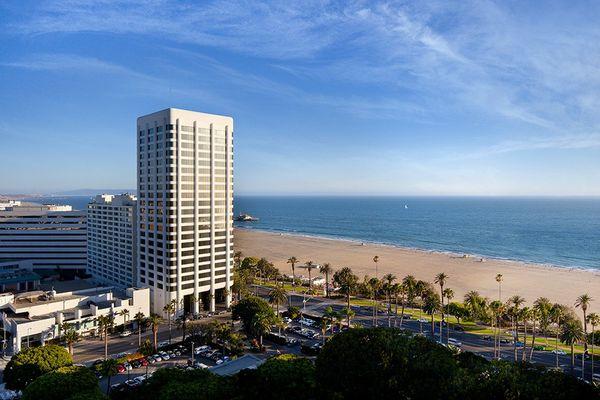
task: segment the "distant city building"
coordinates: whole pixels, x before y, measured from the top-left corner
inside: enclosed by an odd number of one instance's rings
[[[47,205],[15,205],[0,210],[0,265],[2,269],[22,268],[32,270],[43,276],[59,275],[63,278],[71,278],[76,274],[83,276],[85,272],[86,262],[86,216],[84,211],[73,211],[71,206]]]
[[[137,125],[138,160],[138,238],[139,248],[138,261],[139,269],[138,284],[152,289],[152,310],[162,313],[165,304],[175,300],[178,312],[198,312],[200,305],[214,311],[216,301],[224,301],[229,306],[232,280],[233,246],[232,224],[233,220],[233,118],[171,108],[138,118]]]
[[[20,206],[21,205],[21,201],[13,200],[10,200],[6,201],[1,201],[0,204],[0,210],[6,210],[7,208],[11,208],[16,206]]]
[[[136,203],[136,197],[129,194],[116,195],[103,194],[95,197],[87,206],[87,271],[95,281],[121,287],[131,287],[137,284],[137,272]]]
[[[98,332],[98,317],[102,315],[109,316],[114,316],[114,326],[130,325],[136,313],[140,312],[147,316],[150,315],[149,306],[149,288],[141,289],[129,288],[125,290],[119,290],[112,287],[94,288],[73,291],[66,291],[61,293],[38,291],[24,293],[15,295],[11,294],[0,295],[0,307],[1,319],[4,329],[8,335],[7,349],[9,354],[20,351],[22,347],[44,344],[48,340],[61,336],[59,326],[66,322],[83,335],[94,334]],[[127,310],[127,315],[123,316],[123,310]]]

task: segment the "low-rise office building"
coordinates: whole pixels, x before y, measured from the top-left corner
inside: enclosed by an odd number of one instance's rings
[[[23,347],[43,344],[47,341],[59,337],[61,324],[67,322],[82,335],[96,334],[98,330],[98,316],[114,316],[114,327],[129,323],[139,311],[148,317],[150,313],[150,293],[148,288],[130,288],[122,290],[112,287],[103,287],[60,293],[39,291],[22,293],[17,295],[9,294],[0,295],[0,304],[1,318],[4,329],[8,336],[6,347],[7,353],[16,353]],[[123,316],[123,310],[127,310],[127,315]]]
[[[0,211],[0,264],[12,263],[20,268],[31,270],[43,276],[59,275],[63,278],[71,278],[76,275],[84,276],[86,264],[86,212],[72,210],[71,206],[51,205],[13,205]]]

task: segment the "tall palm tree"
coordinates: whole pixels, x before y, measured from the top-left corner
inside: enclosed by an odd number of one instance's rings
[[[525,362],[527,358],[527,326],[528,322],[531,318],[531,310],[529,307],[525,307],[520,310],[519,315],[523,323],[524,332],[523,339],[522,361]]]
[[[110,328],[114,325],[114,317],[111,315],[100,315],[98,318],[99,328],[104,336],[104,360],[108,359],[108,332]]]
[[[129,314],[130,313],[128,309],[123,309],[117,314],[123,317],[123,329],[125,330],[126,325]]]
[[[312,292],[312,270],[318,267],[317,266],[317,265],[312,261],[310,260],[306,262],[305,267],[308,271],[309,279],[309,292],[313,293]]]
[[[440,272],[442,273],[439,273],[435,276],[434,283],[438,284],[440,287],[441,312],[440,331],[440,341],[442,341],[443,336],[443,332],[444,310],[444,299],[443,292],[445,283],[448,278],[448,277],[444,272]]]
[[[443,304],[443,300],[444,296],[447,300],[447,303],[445,304],[449,305],[452,298],[454,298],[454,292],[451,288],[447,288],[443,290],[442,295],[442,309],[444,308]],[[447,328],[446,326],[447,338],[446,342],[448,345],[450,333],[450,329],[449,316],[447,319]]]
[[[333,280],[336,285],[340,288],[340,292],[346,296],[347,304],[347,309],[351,311],[350,302],[350,296],[355,292],[358,282],[358,278],[352,271],[349,267],[344,267],[334,273]],[[347,323],[350,327],[350,314],[347,314]]]
[[[338,313],[330,306],[328,306],[325,310],[323,315],[323,319],[324,319],[330,323],[331,327],[331,333],[333,333],[333,325]]]
[[[269,292],[269,302],[276,305],[276,314],[278,318],[279,316],[279,305],[285,303],[287,299],[287,294],[285,290],[282,285],[277,285],[276,287]]]
[[[498,284],[498,301],[502,302],[501,295],[501,287],[503,279],[503,275],[501,274],[497,274],[495,278],[495,279]]]
[[[560,337],[561,341],[570,346],[571,356],[571,373],[574,374],[575,359],[574,352],[574,345],[578,342],[583,340],[585,335],[580,320],[568,320],[563,324]]]
[[[392,294],[393,286],[394,286],[393,282],[397,279],[396,276],[391,273],[387,273],[383,278],[384,283],[384,287],[387,297],[388,306],[387,307],[387,311],[388,327],[391,327],[391,310]]]
[[[237,267],[240,268],[243,257],[243,253],[240,251],[236,251],[234,252],[234,256],[233,258],[236,265],[237,263]]]
[[[151,325],[153,334],[153,345],[155,352],[158,348],[158,333],[159,325],[162,321],[162,319],[158,314],[152,313],[148,319],[148,321]]]
[[[525,299],[517,295],[513,295],[507,302],[512,305],[509,310],[513,327],[513,346],[514,358],[517,362],[517,344],[519,337],[518,332],[518,328],[520,307],[525,301]]]
[[[349,329],[351,325],[350,324],[351,319],[355,316],[355,312],[350,308],[346,307],[342,309],[341,315],[346,317],[347,321],[347,326]]]
[[[320,268],[320,273],[325,275],[326,282],[325,285],[325,294],[326,298],[329,298],[329,277],[333,270],[330,264],[328,263],[324,263]]]
[[[136,323],[138,330],[138,348],[141,347],[141,335],[142,327],[146,319],[143,313],[139,312],[134,315],[134,319]]]
[[[377,321],[376,317],[377,311],[377,302],[376,300],[380,282],[377,278],[374,277],[370,278],[365,275],[364,280],[363,287],[363,291],[366,297],[372,297],[372,326],[377,326]]]
[[[491,323],[492,325],[492,329],[494,333],[494,358],[498,358],[498,344],[497,337],[498,333],[499,317],[502,305],[501,301],[495,300],[490,303],[489,308],[492,314]]]
[[[407,301],[410,306],[414,306],[414,301],[417,296],[416,292],[417,286],[417,281],[415,277],[411,275],[408,275],[403,278],[402,283],[405,287],[406,289]]]
[[[552,307],[550,311],[550,318],[556,325],[555,350],[554,349],[555,355],[555,365],[557,369],[559,366],[558,348],[559,338],[559,334],[561,330],[562,325],[565,319],[565,308],[562,304],[555,303]]]
[[[374,311],[374,316],[375,324],[377,324],[378,314],[378,306],[377,293],[375,293],[375,297],[374,301],[375,305]],[[378,274],[378,267],[379,257],[380,256],[376,255],[373,257],[373,261],[375,265],[375,277],[377,280],[379,279]]]
[[[324,345],[325,341],[325,336],[327,331],[328,325],[328,321],[325,319],[321,319],[320,321],[320,325],[322,336],[322,342]]]
[[[548,339],[547,330],[549,325],[551,321],[550,316],[552,305],[549,299],[544,297],[540,297],[534,301],[533,308],[535,310],[539,324],[540,329],[546,341],[546,345],[548,345]]]
[[[582,309],[583,313],[583,324],[584,332],[587,339],[587,320],[586,316],[587,310],[589,305],[593,299],[587,294],[582,294],[577,298],[575,303],[575,307],[580,308]],[[587,344],[587,340],[585,340],[584,343],[584,350],[587,354],[588,347]]]
[[[106,359],[101,365],[101,373],[102,375],[107,377],[108,378],[107,385],[107,392],[106,390],[107,395],[108,395],[111,388],[111,378],[119,373],[117,367],[119,362],[115,359]]]
[[[168,303],[163,307],[163,311],[166,313],[168,321],[169,335],[169,344],[171,343],[172,337],[172,316],[174,313],[176,309],[176,300],[172,300],[172,301]]]
[[[587,317],[587,322],[591,324],[592,329],[591,336],[591,344],[592,348],[591,355],[591,374],[593,377],[594,373],[594,356],[595,334],[595,327],[599,325],[600,323],[600,315],[596,313],[590,313]]]
[[[295,266],[298,262],[298,260],[296,257],[292,256],[287,261],[288,264],[291,264],[292,276],[292,285],[295,291]]]
[[[440,310],[441,306],[441,301],[439,296],[433,290],[427,290],[423,295],[423,311],[427,314],[431,316],[431,331],[432,339],[435,339],[435,329],[434,316],[436,312]],[[440,335],[440,342],[442,342],[442,338]]]
[[[255,336],[259,337],[259,343],[262,351],[263,345],[263,336],[271,331],[272,319],[266,312],[260,312],[255,314],[251,322],[251,329]]]

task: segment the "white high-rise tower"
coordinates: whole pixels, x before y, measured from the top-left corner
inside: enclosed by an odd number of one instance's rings
[[[198,312],[201,305],[213,311],[216,301],[223,301],[229,307],[231,296],[233,253],[233,119],[230,117],[170,108],[138,118],[137,123],[138,168],[138,206],[137,210],[138,242],[138,285],[151,288],[151,307],[154,312],[162,314],[165,305],[175,300],[177,313]]]

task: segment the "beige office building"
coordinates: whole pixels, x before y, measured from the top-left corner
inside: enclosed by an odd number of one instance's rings
[[[233,119],[230,117],[170,108],[138,118],[137,123],[138,169],[138,285],[151,289],[151,306],[154,312],[161,313],[165,304],[175,300],[178,314],[185,312],[198,312],[201,308],[215,310],[215,302],[221,302],[228,306],[230,302],[231,272],[233,261]]]

